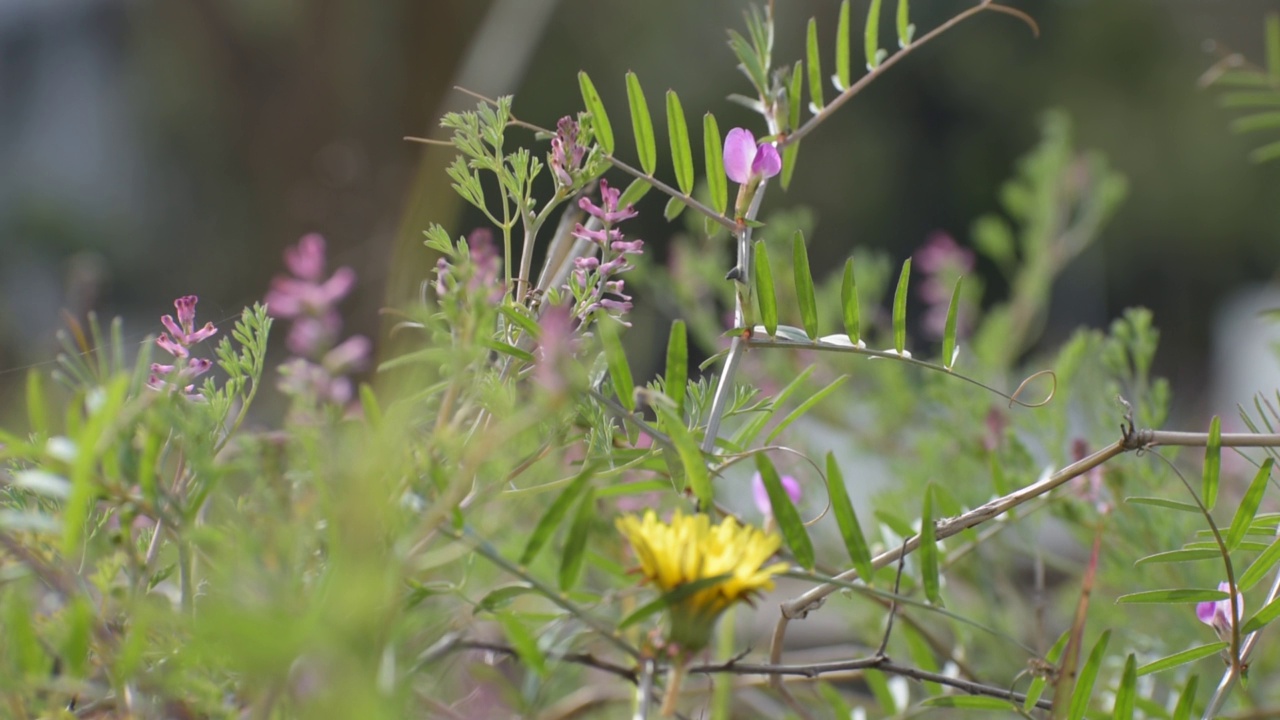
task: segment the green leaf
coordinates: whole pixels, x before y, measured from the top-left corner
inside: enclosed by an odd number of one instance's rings
[[[789,187],[791,180],[797,161],[800,142],[790,142],[783,147],[782,154],[781,186],[784,191]]]
[[[727,573],[720,575],[700,579],[691,583],[681,585],[662,595],[658,598],[640,607],[624,618],[618,625],[618,630],[623,630],[650,616],[699,592],[716,586],[733,576]]]
[[[837,31],[836,61],[836,87],[842,92],[849,87],[851,80],[850,40],[850,5],[849,0],[843,0],[840,7]],[[874,0],[877,4],[879,0]]]
[[[588,482],[594,475],[596,469],[594,464],[586,463],[580,472],[565,488],[542,516],[528,540],[519,560],[519,565],[526,566],[531,562],[561,524],[569,510],[587,486]]]
[[[777,330],[778,320],[776,295],[768,253],[764,241],[755,241],[755,268],[757,299],[762,324],[765,328],[768,335],[774,336]]]
[[[756,464],[769,498],[773,516],[785,541],[800,565],[809,570],[813,569],[815,561],[814,548],[801,518],[785,489],[775,468],[764,452],[756,454]]]
[[[1271,111],[1243,116],[1233,121],[1230,126],[1231,130],[1236,133],[1243,133],[1280,127],[1280,111]]]
[[[1093,648],[1088,659],[1082,668],[1077,678],[1068,709],[1067,720],[1082,720],[1088,707],[1094,685],[1101,665],[1103,661],[1110,634],[1110,629],[1103,632]]]
[[[1237,549],[1249,530],[1265,492],[1274,462],[1273,458],[1267,457],[1259,469],[1239,505],[1234,516],[1226,537],[1226,543],[1229,550]]]
[[[899,47],[904,49],[910,45],[913,39],[915,29],[914,25],[910,23],[909,15],[910,13],[908,0],[898,0],[897,11],[896,24],[899,43]]]
[[[1135,567],[1150,564],[1167,563],[1188,562],[1211,559],[1218,559],[1222,557],[1221,552],[1216,549],[1184,549],[1157,553],[1141,558],[1134,563]]]
[[[674,196],[669,198],[664,208],[663,216],[669,222],[673,221],[683,212],[686,207],[686,203]]]
[[[1206,446],[1203,474],[1202,501],[1207,511],[1212,511],[1215,506],[1219,488],[1221,456],[1221,420],[1220,416],[1214,416],[1211,422],[1208,442]]]
[[[741,64],[741,68],[759,92],[765,92],[768,87],[768,79],[760,58],[753,48],[740,33],[729,29],[730,45]]]
[[[1198,680],[1198,676],[1192,675],[1188,680],[1186,685],[1179,699],[1172,715],[1172,720],[1191,720],[1195,700],[1197,692]]]
[[[859,576],[868,585],[872,584],[874,574],[870,549],[848,494],[848,490],[839,467],[832,452],[828,452],[826,458],[828,491],[833,511],[851,561]]]
[[[627,410],[633,412],[635,408],[634,385],[633,378],[626,355],[621,343],[617,326],[611,321],[597,322],[597,328],[601,338],[610,374],[618,400]]]
[[[825,105],[823,95],[821,69],[816,19],[811,17],[808,24],[807,45],[807,56],[808,82],[811,102],[814,111],[820,111]],[[847,0],[843,6],[847,8]],[[847,52],[847,39],[846,41],[846,54]]]
[[[578,509],[565,541],[559,574],[560,588],[566,592],[576,586],[581,574],[590,527],[596,515],[596,506],[593,488],[587,488],[578,505]]]
[[[66,629],[61,645],[60,659],[65,663],[65,674],[71,678],[86,678],[89,664],[89,655],[94,617],[94,611],[87,601],[81,597],[73,600],[65,609],[60,623]]]
[[[881,0],[872,0],[868,12],[865,33],[865,52],[868,71],[873,71],[879,64],[880,60],[878,36],[880,18]]]
[[[1131,504],[1147,505],[1182,511],[1197,514],[1201,513],[1199,507],[1193,504],[1180,502],[1157,497],[1126,497],[1125,502]]]
[[[1268,575],[1272,569],[1280,560],[1280,539],[1276,539],[1237,579],[1237,588],[1242,592],[1249,590]]]
[[[936,540],[936,529],[933,519],[933,488],[931,483],[925,489],[921,523],[919,550],[921,558],[921,567],[922,579],[925,595],[932,604],[943,606],[940,594],[939,565],[939,555]]]
[[[545,656],[539,647],[536,638],[516,615],[508,613],[500,613],[497,617],[509,642],[524,665],[541,677],[546,673],[546,660]]]
[[[895,349],[900,355],[905,351],[906,328],[906,308],[911,262],[909,257],[903,264],[894,297],[892,317]]]
[[[708,188],[712,206],[718,214],[723,215],[727,208],[727,181],[722,154],[722,141],[717,121],[713,114],[707,112],[704,116],[704,150]]]
[[[585,108],[590,114],[595,135],[597,141],[606,153],[612,155],[614,151],[614,138],[610,122],[604,108],[603,103],[594,85],[585,71],[580,71],[578,75],[579,85]]]
[[[666,97],[667,121],[674,170],[679,189],[688,196],[694,188],[695,172],[691,146],[686,118],[678,95],[672,90],[667,90]]]
[[[1280,85],[1280,14],[1270,13],[1266,19],[1265,31],[1266,45],[1266,55],[1268,74],[1274,84]]]
[[[885,717],[890,717],[899,713],[893,693],[889,688],[887,678],[883,671],[869,669],[864,672],[864,680],[871,690]]]
[[[1213,655],[1228,647],[1231,643],[1225,642],[1217,642],[1196,647],[1161,658],[1138,668],[1137,675],[1142,676],[1163,671]]]
[[[1241,635],[1247,635],[1260,629],[1276,619],[1280,614],[1280,599],[1276,599],[1269,603],[1265,606],[1245,623],[1241,630]]]
[[[841,375],[819,391],[810,395],[773,428],[765,440],[765,444],[770,444],[788,427],[815,406],[842,386],[848,379],[848,375]]]
[[[846,260],[841,291],[841,302],[846,333],[851,343],[857,346],[860,342],[860,310],[852,256]]]
[[[920,707],[940,707],[975,710],[1016,711],[1018,707],[1008,701],[993,697],[973,696],[940,696],[926,699],[920,703]]]
[[[786,132],[790,133],[800,126],[801,118],[801,110],[803,102],[803,90],[804,72],[803,63],[797,61],[793,66],[790,81],[787,86],[787,105],[788,111]],[[787,187],[787,183],[784,179],[783,188]]]
[[[677,415],[682,416],[686,393],[688,369],[687,331],[683,320],[677,319],[672,324],[669,336],[666,359],[666,368],[664,376],[664,386],[668,397],[674,404]]]
[[[384,417],[382,410],[377,400],[376,394],[372,386],[368,382],[360,383],[359,390],[359,394],[361,409],[370,426],[375,429],[381,428]]]
[[[1119,686],[1116,692],[1113,711],[1113,720],[1133,720],[1136,691],[1135,685],[1137,680],[1135,655],[1131,652],[1127,657]]]
[[[815,340],[818,335],[818,328],[817,305],[812,275],[810,271],[805,243],[802,230],[797,229],[793,236],[793,264],[795,289],[803,326],[806,334],[810,340]]]
[[[961,297],[962,278],[958,278],[950,302],[945,325],[941,359],[945,368],[951,369],[956,358],[957,345],[956,341],[958,308]]]
[[[9,655],[22,676],[33,676],[48,672],[49,663],[33,624],[35,616],[30,605],[29,594],[24,587],[6,595],[5,614],[5,638]]]
[[[633,205],[646,195],[652,188],[651,183],[642,178],[635,178],[622,193],[619,198],[618,207],[625,207],[629,205]]]
[[[1252,151],[1249,156],[1250,161],[1256,163],[1261,163],[1280,158],[1280,140],[1258,148]]]
[[[1035,707],[1048,684],[1050,677],[1046,674],[1036,674],[1030,683],[1023,706],[1024,711],[1029,712]],[[1072,632],[1068,630],[1062,634],[1049,651],[1044,659],[1047,666],[1054,666],[1058,663]]]
[[[473,608],[472,614],[476,615],[482,612],[494,612],[503,608],[516,598],[522,595],[537,593],[531,585],[525,584],[517,584],[500,587],[486,594]]]
[[[1199,589],[1164,589],[1127,594],[1117,598],[1116,603],[1121,604],[1176,604],[1224,600],[1229,597],[1228,593],[1219,590]]]
[[[1220,105],[1225,108],[1242,108],[1267,107],[1280,105],[1280,92],[1268,90],[1260,91],[1236,91],[1224,93],[1220,99]]]
[[[667,431],[675,447],[685,473],[686,488],[692,491],[703,506],[709,506],[713,499],[713,489],[709,472],[697,441],[685,425],[682,419],[664,407],[660,407],[656,409],[663,422],[663,429]]]
[[[646,174],[652,176],[656,168],[656,143],[652,120],[645,97],[636,74],[629,71],[626,75],[626,83],[634,136],[641,167]]]

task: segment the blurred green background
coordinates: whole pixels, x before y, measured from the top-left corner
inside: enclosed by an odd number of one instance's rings
[[[459,84],[486,95],[514,93],[516,116],[546,126],[580,108],[575,73],[588,70],[625,130],[624,72],[636,70],[653,102],[666,87],[677,90],[691,119],[713,110],[724,128],[754,120],[724,96],[748,88],[724,42],[726,27],[742,28],[743,0],[649,0],[184,0],[4,0],[0,13],[0,400],[13,399],[29,366],[52,362],[62,312],[125,316],[127,337],[142,339],[179,294],[198,293],[202,318],[224,323],[262,295],[280,266],[280,251],[306,231],[321,231],[330,241],[332,262],[353,266],[361,279],[356,298],[346,304],[348,327],[376,337],[381,306],[414,295],[433,262],[421,245],[421,232],[431,220],[463,235],[479,222],[449,190],[442,169],[453,153],[403,141],[404,135],[433,136],[439,114],[475,104],[450,88]],[[1206,40],[1260,62],[1265,0],[1038,0],[1013,3],[1039,21],[1039,39],[1012,17],[985,13],[905,60],[806,141],[791,190],[771,193],[765,211],[800,203],[815,210],[817,223],[810,245],[815,269],[835,268],[855,245],[883,248],[900,262],[938,229],[966,243],[971,220],[997,208],[995,193],[1016,159],[1036,142],[1042,110],[1061,106],[1076,122],[1078,147],[1101,150],[1130,181],[1130,196],[1100,242],[1069,268],[1060,285],[1044,342],[1055,343],[1079,324],[1103,326],[1130,304],[1151,306],[1165,340],[1155,371],[1171,376],[1183,417],[1211,410],[1205,393],[1215,312],[1240,287],[1275,281],[1280,263],[1280,163],[1254,167],[1245,159],[1256,138],[1232,136],[1229,112],[1196,81],[1220,56],[1206,49]],[[829,73],[837,0],[779,0],[775,64],[801,56],[805,22],[817,15]],[[660,262],[671,234],[655,192],[630,229]],[[970,3],[940,0],[914,3],[914,21],[926,31]],[[1003,294],[992,268],[980,264],[990,300]],[[620,132],[621,156],[630,157],[629,132]],[[867,1],[854,0],[854,18],[864,15]]]

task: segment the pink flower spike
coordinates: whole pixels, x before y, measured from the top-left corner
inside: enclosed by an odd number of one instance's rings
[[[758,149],[753,135],[750,131],[743,128],[733,128],[728,133],[724,143],[723,156],[725,171],[729,178],[739,184],[745,184],[751,176]]]
[[[178,325],[180,325],[183,331],[182,333],[174,332],[175,336],[180,335],[184,336],[192,331],[195,321],[196,312],[195,307],[198,301],[197,296],[191,295],[176,298],[174,304],[177,311]],[[170,323],[165,326],[169,327]],[[170,327],[171,332],[174,330]]]
[[[291,273],[304,280],[315,281],[320,280],[324,272],[325,260],[325,242],[322,236],[317,233],[311,233],[302,237],[296,246],[285,249],[284,258],[286,265]]]
[[[757,472],[752,479],[752,491],[754,503],[764,517],[772,517],[772,506],[761,475]],[[780,478],[783,487],[793,504],[799,502],[802,496],[802,491],[799,481],[790,475],[785,475]]]

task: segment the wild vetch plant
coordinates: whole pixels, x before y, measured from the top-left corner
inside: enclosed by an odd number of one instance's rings
[[[426,228],[425,250],[438,260],[415,305],[388,309],[399,348],[358,385],[371,341],[343,334],[340,303],[357,284],[351,268],[328,269],[323,238],[302,237],[264,298],[229,326],[197,325],[195,295],[181,297],[133,361],[117,324],[73,323],[54,374],[30,372],[25,427],[1,432],[0,694],[6,716],[130,718],[903,717],[924,714],[1062,718],[1268,717],[1280,706],[1276,648],[1267,627],[1280,613],[1280,545],[1272,475],[1280,414],[1267,394],[1240,417],[1252,433],[1164,431],[1172,389],[1150,372],[1159,337],[1150,312],[1129,309],[1106,330],[1082,329],[1053,351],[1040,340],[1056,277],[1102,234],[1128,187],[1101,155],[1076,150],[1067,116],[1048,112],[1040,139],[969,232],[929,236],[899,268],[866,247],[849,247],[842,269],[813,273],[806,239],[823,233],[787,188],[800,163],[802,141],[922,45],[969,22],[1005,22],[1012,33],[1039,29],[1022,11],[986,0],[921,33],[898,0],[891,44],[880,41],[882,2],[871,1],[864,28],[865,72],[854,69],[849,1],[833,16],[810,19],[804,59],[774,61],[774,8],[750,9],[728,43],[748,83],[725,90],[759,119],[723,132],[714,113],[703,114],[700,154],[679,95],[665,92],[666,142],[661,143],[640,78],[626,75],[627,112],[603,105],[593,78],[578,74],[583,104],[546,129],[519,119],[505,96],[443,118],[458,159],[447,169],[455,190],[486,218],[482,228]],[[673,316],[660,374],[641,377],[627,330],[645,304]],[[660,266],[628,228],[659,194],[673,234],[669,263]],[[263,383],[288,395],[290,411],[275,425],[254,404]],[[614,122],[628,115],[636,156],[618,154]],[[990,299],[973,271],[989,266],[1009,294]],[[283,364],[267,362],[272,323],[285,324]],[[1244,478],[1224,470],[1223,450],[1247,448],[1245,468]],[[835,48],[818,45],[819,26],[835,25]],[[671,173],[658,173],[660,145],[670,147]]]

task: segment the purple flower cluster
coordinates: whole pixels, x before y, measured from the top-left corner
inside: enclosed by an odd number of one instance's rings
[[[959,246],[949,234],[936,231],[914,255],[914,264],[924,277],[919,286],[919,295],[927,307],[924,319],[924,328],[936,338],[943,338],[952,293],[957,280],[973,271],[975,259],[973,252]],[[972,316],[963,302],[957,310],[957,334],[965,334],[972,322]]]
[[[601,229],[591,229],[579,223],[572,233],[577,238],[589,241],[599,249],[598,258],[594,253],[575,259],[571,290],[577,299],[573,315],[585,323],[595,311],[602,311],[630,326],[620,318],[633,308],[630,296],[624,292],[624,281],[616,276],[633,268],[628,256],[643,254],[643,240],[624,240],[621,232],[614,225],[638,215],[632,205],[619,208],[620,190],[610,187],[603,178],[600,182],[602,203],[599,207],[585,197],[580,199],[579,207],[599,222]]]
[[[548,163],[558,188],[569,189],[575,186],[578,173],[580,172],[587,149],[580,141],[579,125],[573,118],[566,116],[558,121],[556,134],[551,141],[551,150]]]
[[[354,335],[338,344],[342,323],[336,304],[353,289],[356,278],[352,268],[342,266],[326,279],[325,240],[314,232],[303,237],[295,247],[287,248],[284,254],[285,264],[292,276],[276,276],[265,299],[270,316],[293,321],[285,343],[294,356],[281,367],[282,380],[279,388],[287,394],[313,397],[319,401],[345,405],[353,395],[351,383],[346,374],[363,368],[371,349],[371,342],[362,335]]]
[[[203,358],[191,357],[190,348],[216,334],[217,328],[211,323],[206,323],[200,330],[195,328],[197,296],[189,295],[176,299],[174,303],[177,313],[177,320],[167,314],[161,317],[161,322],[168,331],[160,334],[156,341],[157,345],[176,359],[173,365],[153,363],[147,385],[154,390],[169,390],[180,387],[182,392],[191,400],[203,400],[203,395],[195,389],[195,384],[186,382],[212,369],[213,361]]]

